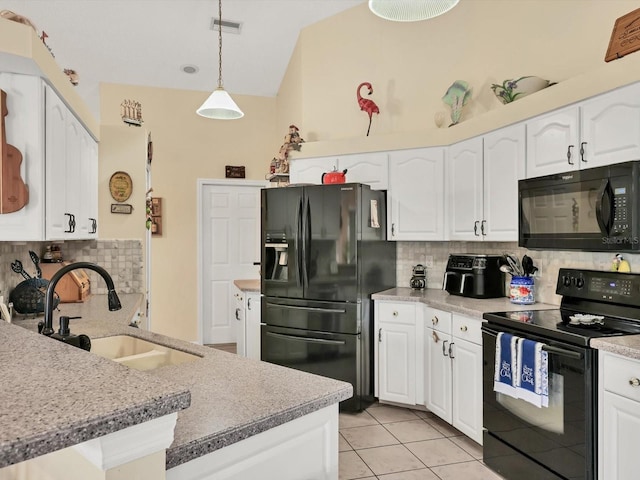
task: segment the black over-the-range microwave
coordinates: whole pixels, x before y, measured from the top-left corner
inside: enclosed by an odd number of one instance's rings
[[[577,250],[594,251],[640,251],[640,160],[526,179],[519,181],[519,246],[532,249]]]

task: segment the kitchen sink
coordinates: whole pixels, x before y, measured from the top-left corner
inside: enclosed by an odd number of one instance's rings
[[[134,369],[145,371],[154,369],[170,365],[176,365],[195,361],[201,358],[200,356],[184,352],[179,350],[135,337],[124,335],[115,336],[93,339],[91,341],[91,352],[95,354],[122,364]]]

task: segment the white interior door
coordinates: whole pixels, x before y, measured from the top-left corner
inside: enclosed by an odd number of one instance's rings
[[[236,341],[235,308],[233,293],[235,279],[259,279],[259,267],[253,263],[260,261],[260,189],[265,184],[254,182],[230,181],[232,182],[216,181],[209,183],[202,183],[200,188],[201,218],[201,320],[202,342],[206,344],[223,343],[232,343]]]

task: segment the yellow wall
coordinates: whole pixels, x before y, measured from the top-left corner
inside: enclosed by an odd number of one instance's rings
[[[125,99],[132,99],[141,103],[145,129],[151,132],[154,149],[152,165],[152,184],[154,196],[163,198],[163,234],[152,238],[152,255],[151,326],[156,332],[194,342],[198,338],[197,325],[198,304],[197,291],[197,178],[225,178],[224,165],[245,165],[247,179],[264,179],[271,159],[279,147],[286,131],[280,132],[275,129],[276,99],[272,98],[232,95],[245,114],[244,118],[232,121],[215,121],[200,117],[194,112],[210,93],[125,85],[101,84],[101,122],[103,126],[123,126],[120,116],[120,104]],[[111,218],[108,230],[100,230],[101,238],[128,238],[129,227],[112,225],[119,219]],[[111,202],[108,189],[103,188],[102,176],[100,191],[100,219],[111,216],[107,209]],[[134,189],[144,188],[144,179],[135,178]],[[103,144],[101,150],[112,151],[113,147]]]
[[[152,133],[154,144],[153,179],[154,195],[164,198],[163,236],[152,239],[152,327],[154,331],[188,340],[196,340],[197,333],[196,178],[224,178],[224,164],[246,165],[248,179],[263,179],[269,162],[278,149],[290,123],[295,123],[308,143],[301,153],[313,151],[314,145],[334,142],[344,148],[365,151],[378,147],[383,136],[412,139],[437,132],[434,122],[435,112],[448,111],[441,98],[454,80],[467,80],[473,88],[473,100],[465,109],[459,132],[465,130],[464,121],[475,118],[477,124],[499,111],[515,111],[538,102],[533,96],[506,107],[498,102],[489,88],[492,83],[525,75],[535,75],[558,82],[578,77],[583,73],[605,68],[616,73],[638,63],[639,52],[605,66],[604,58],[615,19],[637,8],[636,0],[465,0],[449,13],[430,21],[406,24],[383,21],[369,12],[365,3],[302,30],[276,99],[232,95],[246,116],[239,121],[223,122],[201,119],[194,112],[209,93],[106,84],[101,87],[102,125],[121,125],[119,106],[123,99],[135,99],[143,104],[144,127]],[[364,80],[373,83],[374,93],[370,98],[380,106],[381,114],[374,118],[370,137],[365,139],[368,117],[357,107],[355,87]],[[556,86],[558,94],[571,88],[572,80]],[[101,189],[101,206],[109,193]]]
[[[463,120],[503,107],[490,90],[491,83],[501,83],[505,79],[528,75],[534,75],[558,82],[605,65],[604,58],[615,20],[638,7],[638,2],[630,0],[463,0],[447,14],[425,22],[399,23],[382,20],[369,12],[366,3],[306,28],[301,33],[299,43],[302,47],[299,62],[292,62],[290,69],[301,70],[301,106],[287,101],[288,91],[282,89],[278,98],[279,129],[284,128],[288,116],[296,117],[302,108],[301,134],[309,142],[365,137],[368,120],[366,113],[360,111],[356,99],[356,86],[367,80],[373,84],[374,92],[369,98],[376,102],[382,113],[374,117],[370,137],[406,132],[421,133],[436,129],[433,116],[439,111],[450,112],[441,99],[454,80],[466,80],[473,87],[473,101],[464,109]]]

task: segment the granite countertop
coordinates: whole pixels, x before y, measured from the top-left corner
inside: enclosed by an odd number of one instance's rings
[[[83,304],[61,304],[62,313],[73,315],[82,315],[84,319],[72,321],[72,333],[84,333],[93,338],[124,334],[142,338],[203,357],[194,362],[168,366],[145,372],[132,370],[78,349],[74,353],[74,363],[90,365],[89,370],[117,368],[120,374],[136,380],[136,398],[149,396],[145,381],[162,391],[162,386],[191,394],[191,406],[179,412],[174,434],[174,441],[166,453],[166,464],[169,469],[297,418],[352,396],[352,386],[347,383],[247,358],[128,326],[135,309],[129,307],[129,314],[115,320],[106,309],[106,296],[95,295]],[[54,421],[59,407],[53,407],[35,425],[30,414],[42,405],[35,401],[29,408],[16,409],[23,423],[40,432],[43,439],[51,439],[64,422],[56,422],[54,427],[48,427],[49,416]],[[66,348],[60,354],[69,355],[69,347],[23,330],[22,336],[36,339],[43,347],[47,341],[50,349]],[[95,393],[97,388],[104,389],[104,383],[97,381],[95,385],[87,378],[93,390],[96,404],[104,403],[100,394]],[[27,329],[36,331],[38,319],[14,321]],[[24,366],[20,374],[16,374],[16,396],[25,377]],[[35,391],[38,387],[37,382],[46,383],[49,376],[47,371],[43,378],[37,377],[33,386]],[[5,436],[4,418],[0,416],[1,439]],[[67,389],[58,384],[54,387],[59,395]],[[75,402],[73,389],[69,395],[69,402]],[[24,362],[15,361],[15,371],[20,372],[18,365]],[[123,404],[134,399],[127,398],[125,389]],[[114,393],[119,394],[119,385],[113,385]],[[15,401],[7,401],[3,405],[12,405]],[[102,376],[92,373],[97,380]],[[8,325],[13,330],[22,330]]]
[[[590,346],[599,350],[605,351],[618,354],[622,356],[628,357],[633,359],[640,360],[640,335],[629,335],[629,336],[597,338],[590,341]]]
[[[130,369],[82,350],[28,331],[17,326],[26,323],[36,326],[39,319],[23,320],[15,319],[15,326],[0,320],[0,364],[3,369],[0,411],[0,468],[80,443],[187,408],[190,403],[190,393],[186,387],[167,378],[161,378]],[[100,316],[106,321],[128,322],[140,303],[141,295],[122,295],[123,309],[118,312],[108,312],[105,298],[100,303]],[[82,320],[72,320],[72,332],[82,333],[77,325]],[[68,313],[79,309],[62,306],[61,311]]]
[[[539,302],[531,305],[520,305],[511,303],[507,297],[488,299],[476,299],[452,295],[445,291],[440,289],[431,289],[417,290],[405,287],[399,287],[372,294],[372,300],[401,301],[410,301],[423,303],[435,308],[482,319],[483,313],[491,312],[512,311],[533,310],[552,309],[559,308],[558,306]]]
[[[261,292],[261,279],[239,279],[234,281],[234,285],[239,289],[243,291],[250,292]]]

